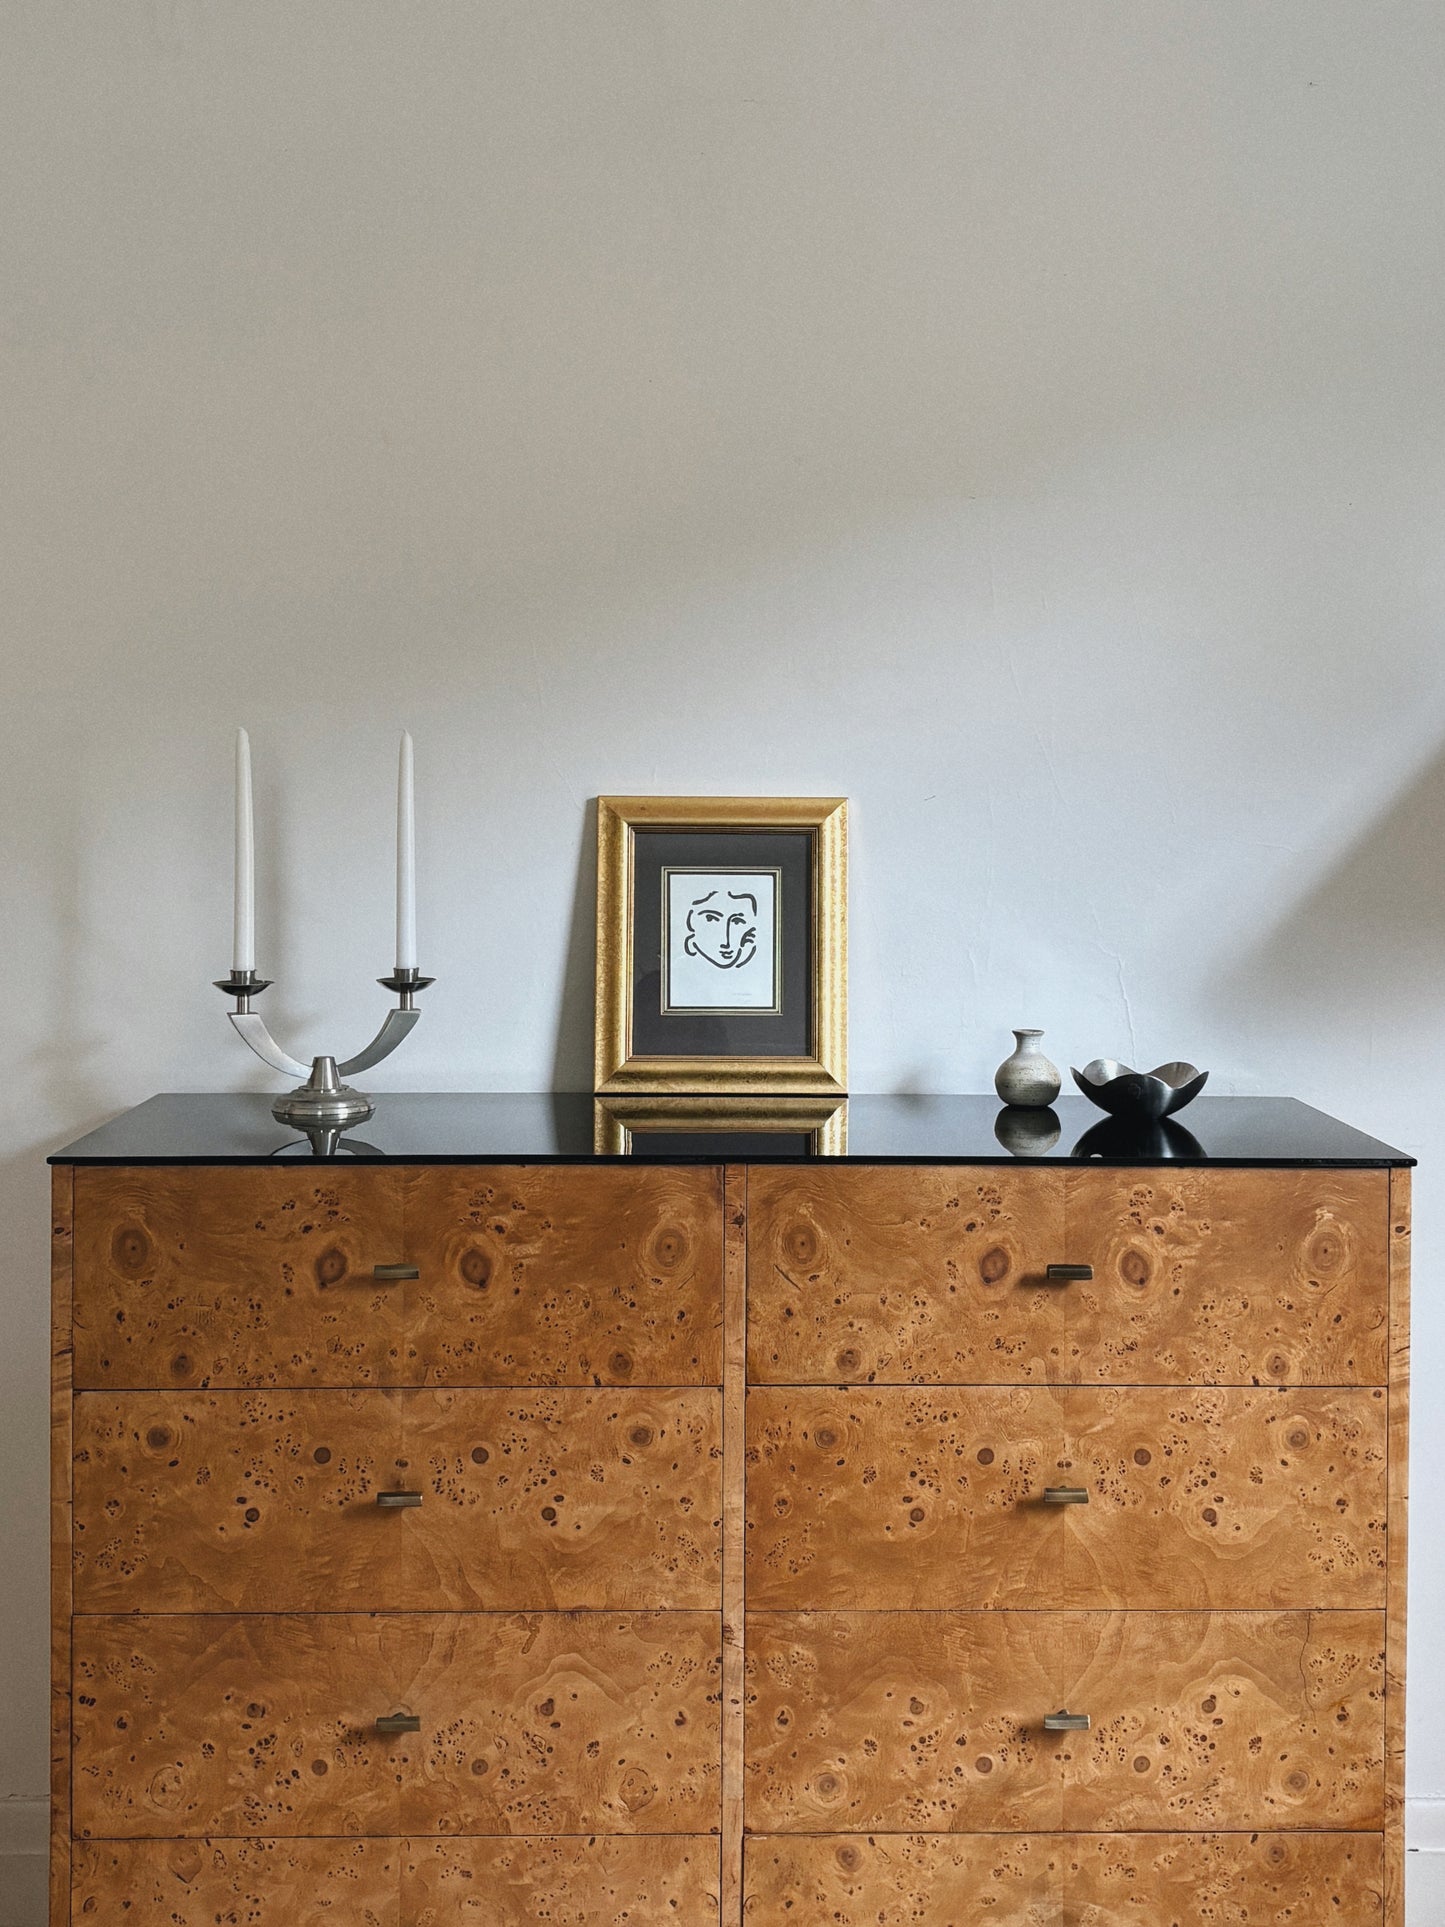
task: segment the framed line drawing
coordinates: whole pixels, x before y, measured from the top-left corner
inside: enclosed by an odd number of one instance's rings
[[[725,798],[605,796],[598,799],[598,884],[595,1086],[597,1094],[836,1096],[846,1094],[846,916],[847,804],[840,798]]]

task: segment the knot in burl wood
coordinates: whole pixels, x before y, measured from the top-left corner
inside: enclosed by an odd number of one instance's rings
[[[1141,1288],[1148,1284],[1151,1274],[1151,1268],[1146,1255],[1132,1247],[1125,1251],[1120,1261],[1119,1270],[1125,1281],[1136,1288]]]
[[[476,1247],[471,1247],[463,1254],[459,1264],[460,1274],[466,1284],[484,1292],[489,1286],[492,1269],[491,1261],[485,1252]]]
[[[846,1374],[854,1373],[860,1368],[860,1354],[853,1347],[845,1347],[836,1354],[836,1363],[840,1371]]]
[[[112,1240],[112,1259],[118,1270],[132,1276],[138,1275],[148,1267],[151,1251],[150,1238],[141,1226],[133,1224],[124,1224],[115,1230]]]
[[[856,1845],[849,1843],[840,1846],[836,1849],[835,1858],[840,1869],[849,1874],[857,1872],[862,1864],[862,1853]]]
[[[608,1362],[610,1371],[617,1377],[624,1378],[630,1375],[633,1368],[633,1362],[629,1354],[621,1350],[616,1350],[611,1354]]]
[[[323,1289],[340,1282],[347,1274],[348,1266],[345,1254],[333,1246],[320,1253],[315,1261],[314,1270],[318,1285]]]
[[[673,1271],[687,1258],[689,1242],[686,1232],[678,1226],[663,1226],[657,1231],[652,1242],[651,1253],[654,1266],[661,1271]]]
[[[831,1449],[838,1444],[838,1435],[835,1429],[829,1425],[823,1425],[816,1428],[814,1432],[814,1439],[817,1446],[825,1450]]]
[[[788,1227],[784,1234],[784,1246],[789,1259],[794,1265],[806,1267],[814,1264],[819,1257],[820,1245],[815,1228],[804,1222],[798,1222]]]
[[[653,1437],[653,1430],[645,1424],[639,1424],[632,1427],[628,1434],[629,1442],[635,1447],[642,1448],[651,1444]]]
[[[650,1778],[640,1768],[632,1768],[624,1775],[619,1791],[622,1802],[630,1814],[636,1814],[650,1805],[655,1797],[656,1789]]]
[[[1340,1269],[1344,1255],[1344,1243],[1336,1227],[1327,1225],[1319,1227],[1310,1239],[1307,1248],[1307,1259],[1312,1271],[1327,1273]]]
[[[995,1246],[986,1251],[979,1259],[979,1274],[984,1284],[991,1286],[997,1284],[1008,1275],[1010,1268],[1009,1254],[1000,1247]]]

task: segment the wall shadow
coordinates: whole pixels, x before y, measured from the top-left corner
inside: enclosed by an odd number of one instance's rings
[[[1445,976],[1445,752],[1444,748],[1256,947],[1240,958],[1223,987],[1234,1009],[1307,1011],[1321,1021],[1348,1015],[1354,1023],[1363,1008],[1388,1013],[1436,1006]]]
[[[552,1090],[560,1092],[593,1090],[593,1049],[595,1004],[597,799],[589,797],[583,816],[561,997],[558,1009],[552,1065]]]

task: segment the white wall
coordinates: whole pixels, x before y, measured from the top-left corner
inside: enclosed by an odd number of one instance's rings
[[[0,1122],[0,1498],[5,1510],[0,1796],[44,1792],[45,1152],[154,1089],[259,1087],[208,983],[228,962],[229,732],[244,719],[256,745],[269,1010],[292,1043],[346,1048],[382,1009],[394,736],[412,727],[420,766],[423,963],[441,979],[391,1087],[584,1085],[590,1053],[588,799],[599,791],[846,792],[855,802],[852,1040],[855,1089],[984,1089],[1013,1023],[1043,1024],[1059,1058],[1193,1056],[1225,1091],[1291,1091],[1418,1152],[1417,1468],[1441,1462],[1445,1320],[1434,1288],[1444,1245],[1445,556],[1445,267],[1441,215],[1445,13],[1436,0],[904,0],[600,0],[244,0],[14,0],[0,7],[0,586],[3,1112]],[[1417,1505],[1411,1787],[1445,1796],[1445,1508],[1423,1477]]]

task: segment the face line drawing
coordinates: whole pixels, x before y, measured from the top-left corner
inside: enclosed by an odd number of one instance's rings
[[[757,898],[750,892],[725,892],[715,889],[692,901],[686,919],[687,937],[684,947],[686,954],[699,957],[720,969],[737,969],[749,963],[755,954],[757,945]]]

